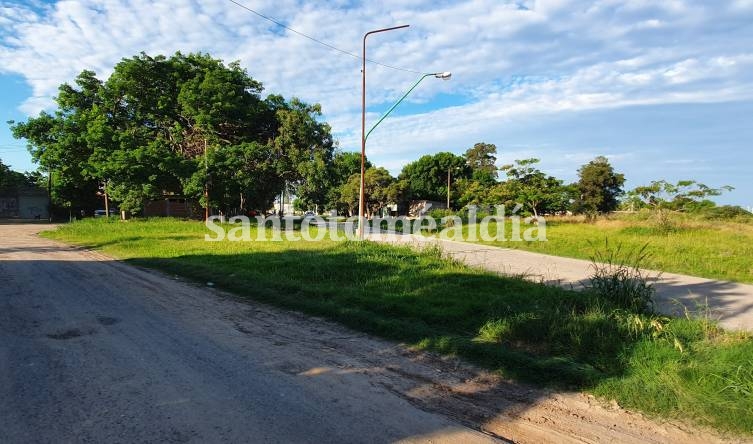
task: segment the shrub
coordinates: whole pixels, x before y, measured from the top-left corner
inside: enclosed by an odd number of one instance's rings
[[[671,210],[660,208],[655,211],[653,215],[654,223],[659,232],[666,234],[676,231],[678,227],[674,218],[673,217]]]
[[[648,281],[652,278],[641,269],[641,265],[649,255],[648,251],[648,243],[636,250],[623,252],[621,244],[618,244],[616,248],[610,248],[609,241],[605,240],[604,250],[596,250],[591,259],[593,272],[589,279],[588,289],[598,297],[605,299],[615,306],[636,313],[653,313],[655,289],[653,284]]]
[[[733,219],[745,221],[753,221],[753,214],[740,206],[725,205],[720,207],[707,208],[700,212],[703,218],[713,220],[729,220]]]

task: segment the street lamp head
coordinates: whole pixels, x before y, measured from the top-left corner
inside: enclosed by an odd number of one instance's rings
[[[436,73],[434,74],[436,78],[445,80],[449,80],[451,77],[451,72],[443,72],[439,73]]]

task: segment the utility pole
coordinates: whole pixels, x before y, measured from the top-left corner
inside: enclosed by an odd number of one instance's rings
[[[451,190],[450,188],[451,184],[451,168],[448,167],[447,180],[447,207],[448,211],[450,208],[450,204]]]
[[[205,208],[205,218],[204,216],[205,223],[209,218],[209,204],[208,181],[208,169],[207,146],[207,141],[205,137],[204,142],[204,150],[205,172],[205,184],[204,188]]]
[[[107,189],[108,182],[106,179],[103,184],[103,189],[104,203],[106,215],[108,219],[110,215],[109,210],[109,201]]]
[[[51,169],[49,170],[48,171],[48,182],[47,186],[48,202],[48,218],[49,222],[52,222],[52,201],[51,197],[52,179],[52,173]]]

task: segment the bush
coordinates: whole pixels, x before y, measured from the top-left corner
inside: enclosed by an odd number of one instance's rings
[[[443,217],[450,216],[454,215],[455,214],[452,210],[446,209],[432,209],[434,210],[430,210],[428,215],[438,221],[440,221]]]
[[[716,207],[708,208],[703,209],[700,213],[703,218],[711,220],[733,220],[731,219],[746,221],[753,221],[753,214],[740,206],[725,205]]]
[[[609,241],[605,240],[604,250],[596,250],[591,259],[594,272],[589,279],[588,289],[598,297],[608,301],[615,306],[636,313],[653,313],[655,290],[653,284],[649,282],[650,277],[641,269],[641,265],[649,255],[647,250],[648,244],[637,250],[623,252],[621,244],[618,244],[616,248],[610,248]]]

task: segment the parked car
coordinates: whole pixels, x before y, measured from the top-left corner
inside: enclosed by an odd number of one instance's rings
[[[105,209],[99,209],[94,211],[94,217],[97,218],[101,217],[105,217],[107,213]],[[110,209],[109,211],[111,216],[117,216],[119,210],[115,209]]]

